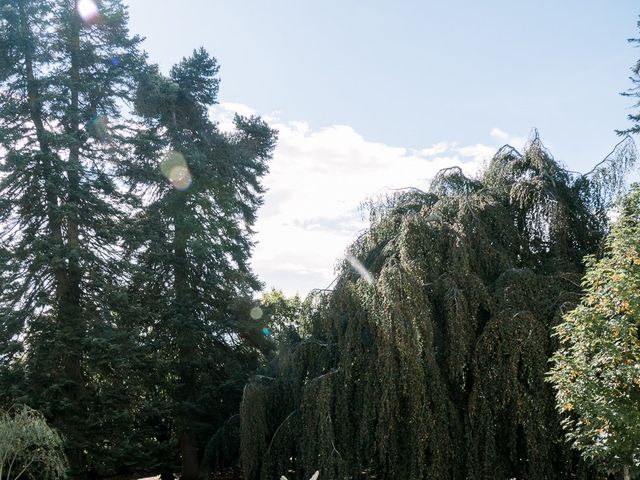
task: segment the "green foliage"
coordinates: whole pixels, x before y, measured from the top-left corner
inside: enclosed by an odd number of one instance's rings
[[[219,449],[223,442],[217,441],[228,418],[237,413],[242,388],[249,371],[257,367],[261,349],[270,348],[262,332],[250,318],[251,295],[260,285],[248,265],[252,246],[251,235],[256,211],[262,200],[263,189],[260,183],[275,144],[275,133],[261,119],[236,116],[232,133],[222,131],[209,118],[209,108],[216,103],[218,66],[215,59],[201,48],[174,66],[166,77],[155,67],[149,67],[142,74],[135,101],[142,126],[135,136],[136,156],[120,168],[140,204],[130,223],[124,244],[132,260],[130,291],[135,301],[132,312],[146,327],[145,341],[155,358],[150,377],[156,388],[151,398],[166,413],[157,419],[168,433],[162,441],[180,443],[183,479],[197,478],[200,460],[198,452],[209,441],[208,457],[230,461],[230,456]]]
[[[202,476],[206,478],[209,473],[224,467],[233,466],[237,465],[240,452],[240,436],[239,432],[240,424],[240,419],[239,414],[235,414],[222,425],[209,440],[204,450],[202,465]]]
[[[275,133],[259,118],[236,117],[234,132],[222,132],[209,118],[209,109],[216,101],[218,64],[202,48],[175,65],[167,76],[147,64],[138,37],[128,34],[126,6],[119,0],[95,0],[100,14],[92,18],[81,18],[76,0],[0,0],[0,324],[0,404],[26,403],[41,411],[63,435],[73,475],[111,476],[155,468],[171,471],[179,461],[177,446],[190,442],[191,463],[198,462],[197,450],[237,411],[246,376],[261,360],[260,348],[270,348],[262,333],[250,321],[251,295],[260,285],[247,264],[252,249],[251,228],[264,191],[260,183],[275,143]]]
[[[270,291],[264,292],[260,300],[259,307],[259,313],[266,327],[265,334],[279,344],[286,344],[292,342],[297,338],[300,327],[298,323],[302,312],[302,301],[297,294],[289,298],[280,291],[272,288]]]
[[[619,471],[626,465],[640,466],[640,192],[640,186],[636,186],[620,205],[620,215],[607,239],[604,256],[599,259],[591,256],[586,259],[587,271],[582,284],[586,294],[576,309],[572,310],[555,330],[561,346],[553,357],[553,368],[548,376],[557,391],[556,396],[557,407],[562,415],[562,423],[573,446],[581,451],[584,457],[604,469]]]
[[[53,480],[67,478],[67,463],[63,450],[63,441],[59,434],[47,424],[42,414],[26,406],[12,408],[8,411],[0,411],[0,480],[36,479]]]
[[[634,159],[613,155],[588,176],[573,174],[554,161],[535,135],[522,155],[510,147],[501,148],[478,179],[469,179],[458,169],[445,170],[436,176],[428,193],[412,190],[392,196],[372,209],[371,228],[350,247],[351,263],[345,262],[333,291],[312,293],[303,306],[304,337],[282,351],[273,375],[257,377],[246,386],[241,409],[241,460],[247,479],[308,478],[317,468],[325,478],[482,479],[507,478],[592,478],[592,474],[564,442],[552,390],[545,382],[546,364],[555,347],[549,335],[565,310],[579,302],[583,255],[597,252],[607,225],[600,208],[610,204],[618,185],[598,185],[601,181],[618,182],[619,175],[594,175],[598,169],[622,169]],[[355,258],[372,276],[365,279],[353,266]]]
[[[0,295],[2,387],[0,397],[4,405],[19,401],[38,408],[64,436],[71,467],[79,472],[92,468],[107,473],[114,471],[109,455],[118,450],[117,456],[131,457],[141,440],[130,430],[138,406],[130,388],[137,360],[136,327],[116,313],[125,295],[120,250],[120,222],[127,208],[127,199],[114,175],[119,162],[127,158],[131,149],[129,124],[133,85],[144,58],[139,49],[140,38],[128,34],[126,9],[120,0],[98,0],[99,18],[81,20],[73,0],[0,0],[0,165],[1,281]]]
[[[640,108],[640,59],[631,67],[632,76],[630,78],[633,86],[627,91],[622,93],[622,95],[638,99],[634,105],[635,108]],[[629,128],[618,132],[620,134],[626,134],[631,133],[636,134],[640,133],[640,111],[637,113],[632,113],[628,115],[628,119],[634,124]],[[640,38],[630,38],[628,41],[636,46],[640,46]],[[638,21],[637,25],[640,31],[640,21]]]

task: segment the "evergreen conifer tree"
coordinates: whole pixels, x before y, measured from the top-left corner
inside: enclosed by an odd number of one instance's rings
[[[138,214],[133,221],[128,246],[135,263],[132,287],[148,325],[148,339],[158,353],[157,384],[168,413],[164,420],[180,447],[183,480],[198,479],[201,448],[215,426],[221,426],[237,406],[247,365],[257,360],[256,351],[243,344],[243,338],[252,338],[256,346],[260,345],[258,324],[249,322],[249,296],[260,286],[248,263],[252,245],[251,229],[263,190],[259,180],[266,173],[276,134],[258,117],[247,118],[236,116],[234,132],[222,132],[209,118],[209,108],[215,104],[218,90],[218,63],[201,48],[174,66],[167,77],[151,67],[141,82],[136,103],[146,127],[137,137],[136,158],[128,168],[129,182],[142,200]]]
[[[138,49],[140,38],[128,34],[126,9],[119,0],[88,1],[58,0],[1,0],[0,7],[0,235],[2,270],[0,284],[0,314],[2,329],[0,358],[4,377],[21,382],[6,385],[2,397],[17,397],[42,411],[64,435],[72,468],[79,474],[88,468],[87,453],[106,443],[96,439],[98,427],[104,424],[102,415],[112,406],[102,393],[120,382],[108,378],[118,367],[116,338],[123,339],[111,304],[117,297],[120,276],[117,226],[122,212],[123,197],[113,176],[119,160],[127,156],[126,102],[131,99],[134,77],[143,59]]]
[[[633,97],[637,99],[634,105],[636,108],[640,107],[640,60],[639,58],[631,68],[631,75],[630,79],[632,83],[632,87],[628,90],[621,94],[628,97]],[[628,133],[636,134],[640,133],[640,112],[636,112],[628,114],[628,118],[632,123],[632,127],[617,132],[620,134],[630,134]],[[630,38],[629,42],[636,45],[633,46],[640,46],[640,37],[636,38]],[[637,25],[640,31],[640,19],[637,23]]]

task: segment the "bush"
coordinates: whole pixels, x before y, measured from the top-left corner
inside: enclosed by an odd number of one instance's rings
[[[49,426],[41,413],[26,406],[19,406],[7,411],[0,411],[0,480],[35,479],[66,479],[67,463],[63,450],[63,439],[54,429]]]

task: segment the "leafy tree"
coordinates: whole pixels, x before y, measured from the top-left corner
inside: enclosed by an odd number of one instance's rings
[[[257,366],[258,352],[242,340],[251,337],[259,346],[261,333],[257,328],[246,330],[251,295],[260,285],[248,266],[252,246],[251,229],[263,192],[260,179],[266,173],[276,134],[259,118],[236,117],[234,132],[222,132],[208,117],[209,108],[215,104],[218,90],[218,63],[201,48],[174,66],[167,77],[151,67],[143,77],[135,103],[146,127],[136,137],[136,158],[125,168],[130,184],[142,201],[127,239],[127,247],[135,265],[130,290],[148,327],[146,339],[158,353],[155,383],[158,387],[157,399],[168,414],[160,421],[180,448],[183,480],[198,479],[202,445],[236,410],[248,369]]]
[[[16,480],[30,478],[37,478],[47,480],[54,480],[66,478],[67,470],[67,463],[63,450],[63,442],[61,436],[47,424],[42,414],[26,406],[16,407],[9,411],[0,411],[0,480]]]
[[[401,478],[409,480],[464,478],[482,479],[509,478],[593,478],[593,472],[564,441],[552,389],[545,381],[548,360],[555,348],[551,333],[565,309],[579,302],[583,255],[597,252],[608,227],[605,213],[619,187],[618,180],[635,153],[628,139],[618,148],[632,156],[613,154],[586,176],[569,172],[552,158],[535,136],[522,154],[508,146],[501,148],[478,178],[470,178],[454,167],[438,173],[427,192],[412,190],[395,195],[373,207],[370,229],[351,246],[333,290],[312,293],[303,310],[304,337],[281,354],[274,374],[257,376],[246,386],[241,407],[241,462],[248,480],[285,477],[303,480],[318,469],[324,478]]]
[[[611,471],[624,471],[625,480],[629,478],[629,466],[640,466],[640,220],[640,185],[636,186],[620,205],[620,216],[607,239],[605,255],[600,259],[590,256],[586,260],[587,272],[582,284],[586,293],[579,306],[568,314],[556,329],[556,334],[560,341],[560,348],[553,356],[553,366],[549,377],[557,391],[556,400],[569,439],[582,453],[584,457]]]
[[[0,394],[8,403],[18,399],[40,409],[64,435],[71,465],[79,473],[90,467],[92,453],[109,444],[119,444],[118,438],[97,438],[119,430],[121,440],[125,435],[126,415],[113,415],[114,402],[122,412],[128,411],[127,382],[115,374],[128,357],[133,342],[127,329],[113,313],[121,293],[122,272],[118,244],[118,234],[124,199],[113,176],[118,162],[128,154],[127,103],[132,98],[134,78],[143,59],[138,49],[140,38],[128,34],[126,9],[119,0],[88,1],[54,0],[0,0],[0,218],[1,230],[0,316],[2,323],[0,342],[3,376],[21,377],[21,384],[5,384]]]
[[[260,300],[257,310],[253,310],[253,316],[256,320],[263,319],[265,324],[264,331],[265,335],[273,339],[278,343],[288,343],[297,338],[299,327],[299,320],[303,309],[302,301],[298,294],[288,298],[283,292],[272,288],[271,290],[264,292]]]
[[[629,97],[633,97],[638,99],[633,107],[640,107],[640,59],[639,59],[631,69],[632,75],[630,79],[633,85],[628,91],[622,93],[622,95]],[[640,111],[637,113],[632,113],[628,115],[628,119],[633,122],[633,126],[624,130],[618,131],[619,134],[627,134],[631,133],[636,134],[640,133]],[[640,46],[640,38],[630,38],[628,41],[636,46]],[[640,30],[640,20],[636,23]]]

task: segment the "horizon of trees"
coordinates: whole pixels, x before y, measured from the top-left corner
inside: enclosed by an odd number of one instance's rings
[[[401,191],[370,207],[371,228],[352,243],[332,291],[314,291],[304,300],[272,290],[255,299],[262,285],[249,266],[253,227],[264,190],[262,182],[278,136],[260,117],[235,117],[233,132],[221,131],[207,114],[219,95],[219,65],[207,51],[198,48],[164,73],[146,57],[141,38],[129,32],[127,10],[121,0],[0,0],[0,387],[0,407],[28,406],[0,419],[4,433],[24,416],[24,439],[41,432],[50,444],[56,479],[62,475],[61,438],[73,478],[105,478],[117,475],[160,474],[162,479],[198,480],[214,469],[242,465],[246,479],[327,477],[331,478],[595,478],[598,469],[584,460],[605,458],[600,465],[617,471],[639,462],[635,429],[603,456],[596,426],[581,430],[575,426],[584,416],[595,415],[605,421],[637,414],[627,402],[607,411],[577,390],[576,375],[561,369],[571,350],[571,322],[594,327],[591,298],[601,299],[601,324],[632,340],[638,329],[635,313],[618,322],[619,305],[635,308],[635,256],[626,282],[608,299],[597,290],[617,282],[608,263],[628,260],[619,245],[636,248],[637,190],[624,200],[622,220],[610,231],[610,216],[637,155],[632,138],[626,137],[605,160],[584,176],[567,170],[551,156],[535,133],[522,153],[505,145],[478,176],[470,179],[457,168],[441,170],[426,191]],[[618,380],[638,366],[638,350],[612,353],[611,374]],[[632,69],[632,87],[625,95],[640,99],[640,60]],[[640,117],[634,113],[622,134],[638,134]],[[548,361],[555,351],[556,370],[551,375],[558,392],[547,381]],[[566,443],[563,425],[585,459]],[[601,399],[601,385],[588,392]],[[616,315],[602,314],[614,302]]]

